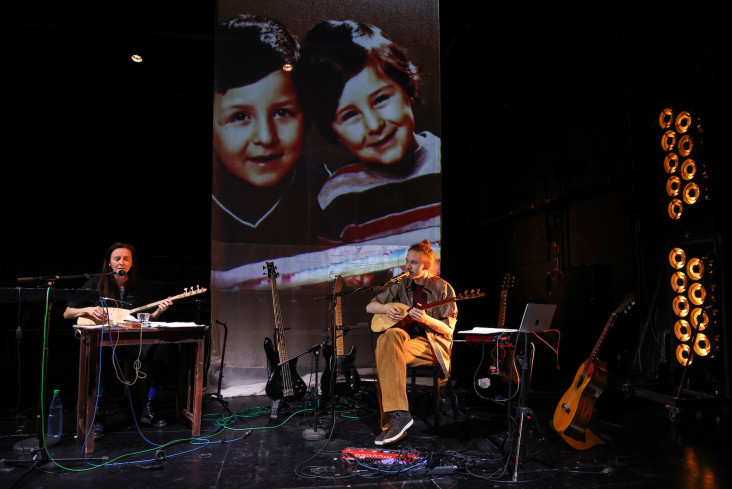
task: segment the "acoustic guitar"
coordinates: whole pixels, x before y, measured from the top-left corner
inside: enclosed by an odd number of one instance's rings
[[[413,308],[401,303],[392,302],[387,305],[396,306],[400,308],[404,316],[401,320],[395,322],[390,319],[387,314],[381,313],[374,314],[371,321],[371,328],[373,332],[381,332],[393,327],[408,328],[413,321],[408,312]],[[419,306],[420,309],[427,310],[457,301],[476,298],[485,296],[485,293],[478,291],[472,290],[469,294],[467,290],[462,294],[460,294],[455,297],[431,303],[424,306]]]
[[[278,274],[273,262],[266,262],[267,276],[270,282],[272,294],[275,325],[274,336],[274,341],[269,338],[265,338],[264,343],[265,354],[270,365],[270,373],[265,386],[265,391],[268,397],[273,400],[295,401],[303,397],[307,390],[306,385],[296,370],[297,357],[292,359],[281,365],[278,365],[289,358],[286,345],[280,304],[276,281]]]
[[[184,293],[171,297],[167,299],[158,301],[142,306],[130,310],[121,308],[107,308],[106,310],[108,317],[104,317],[104,324],[115,324],[122,323],[126,317],[140,311],[143,311],[151,308],[156,307],[167,300],[173,301],[206,292],[207,289],[196,285],[196,288],[184,288]],[[85,317],[81,317],[77,319],[77,325],[90,325],[101,324],[101,323]]]
[[[511,346],[496,345],[493,349],[491,354],[492,360],[502,367],[495,375],[507,382],[514,381],[518,387],[520,381],[520,377],[515,362],[515,347]],[[505,324],[507,303],[508,290],[514,286],[515,280],[515,276],[511,273],[504,275],[502,280],[499,304],[499,312],[497,324],[497,328],[505,328]]]
[[[601,394],[608,379],[607,364],[597,359],[597,352],[618,315],[627,311],[635,303],[633,294],[628,294],[621,303],[611,314],[589,357],[579,368],[570,387],[561,398],[555,410],[552,422],[552,427],[562,438],[566,442],[575,449],[584,450],[604,442],[589,427],[595,403]]]
[[[334,286],[333,293],[335,297],[334,320],[333,328],[335,348],[335,355],[333,355],[333,345],[325,345],[323,353],[326,360],[326,366],[321,379],[321,389],[324,395],[328,397],[335,395],[349,396],[354,394],[360,389],[360,376],[355,366],[356,346],[352,345],[349,352],[345,354],[342,324],[342,309],[340,292],[342,287],[342,276],[338,275]]]

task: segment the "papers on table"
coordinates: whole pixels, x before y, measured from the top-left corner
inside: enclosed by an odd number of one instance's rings
[[[480,335],[491,335],[517,332],[517,329],[511,329],[488,327],[475,327],[469,330],[459,331],[458,330],[457,334]]]

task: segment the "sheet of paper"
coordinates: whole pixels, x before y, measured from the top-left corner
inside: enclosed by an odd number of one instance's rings
[[[487,335],[507,333],[517,332],[519,330],[515,329],[496,328],[488,327],[475,327],[470,330],[458,331],[458,334],[472,334]]]

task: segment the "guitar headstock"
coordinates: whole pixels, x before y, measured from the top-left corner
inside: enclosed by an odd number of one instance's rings
[[[460,300],[476,298],[480,297],[485,296],[485,293],[480,291],[480,289],[471,289],[470,291],[466,290],[462,293],[456,296],[456,300]]]
[[[501,290],[509,290],[507,289],[514,287],[516,276],[510,273],[508,273],[504,275],[504,276],[501,283]]]
[[[266,274],[268,278],[269,279],[273,281],[279,276],[277,269],[273,262],[266,262],[266,268],[267,272]]]
[[[635,303],[635,294],[629,292],[625,297],[619,306],[614,310],[613,314],[617,315],[622,313],[626,313]]]
[[[183,295],[187,297],[188,296],[194,295],[206,292],[207,288],[201,288],[198,284],[195,289],[192,287],[188,288],[184,288],[184,293]]]

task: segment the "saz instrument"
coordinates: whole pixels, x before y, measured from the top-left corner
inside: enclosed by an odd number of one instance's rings
[[[137,312],[156,307],[167,300],[173,301],[206,292],[207,288],[201,288],[197,285],[195,289],[184,288],[184,293],[162,300],[129,310],[120,308],[107,308],[106,310],[108,317],[104,318],[104,324],[115,324],[122,323],[126,317]],[[80,317],[77,321],[77,325],[89,325],[102,324],[101,322],[97,322],[89,318]]]
[[[278,292],[276,282],[277,272],[273,262],[266,262],[267,274],[271,284],[275,325],[274,342],[266,337],[264,341],[264,348],[271,371],[265,386],[265,392],[270,399],[277,400],[293,401],[302,398],[307,390],[305,383],[297,373],[296,369],[297,357],[281,365],[288,358]]]
[[[618,315],[627,311],[634,303],[634,295],[628,294],[623,301],[611,314],[588,359],[579,368],[570,387],[560,400],[555,410],[552,423],[553,429],[571,446],[576,449],[583,450],[604,442],[588,428],[592,415],[595,403],[604,388],[608,378],[606,364],[595,357],[607,333],[614,323]]]
[[[349,353],[345,355],[342,322],[342,309],[340,292],[342,287],[342,277],[338,274],[335,284],[333,293],[336,298],[333,330],[335,347],[335,355],[333,355],[333,345],[325,345],[323,354],[326,360],[326,366],[321,379],[321,390],[325,396],[330,397],[334,395],[353,395],[360,389],[360,377],[355,366],[356,347],[352,345]]]
[[[394,302],[387,305],[399,307],[404,315],[402,319],[398,321],[392,321],[385,313],[375,313],[371,321],[371,328],[373,332],[381,332],[395,326],[403,328],[408,327],[413,320],[408,314],[412,307],[399,303]],[[478,289],[477,291],[465,292],[455,297],[432,303],[419,307],[421,310],[426,310],[437,307],[457,301],[481,297],[486,295]]]

